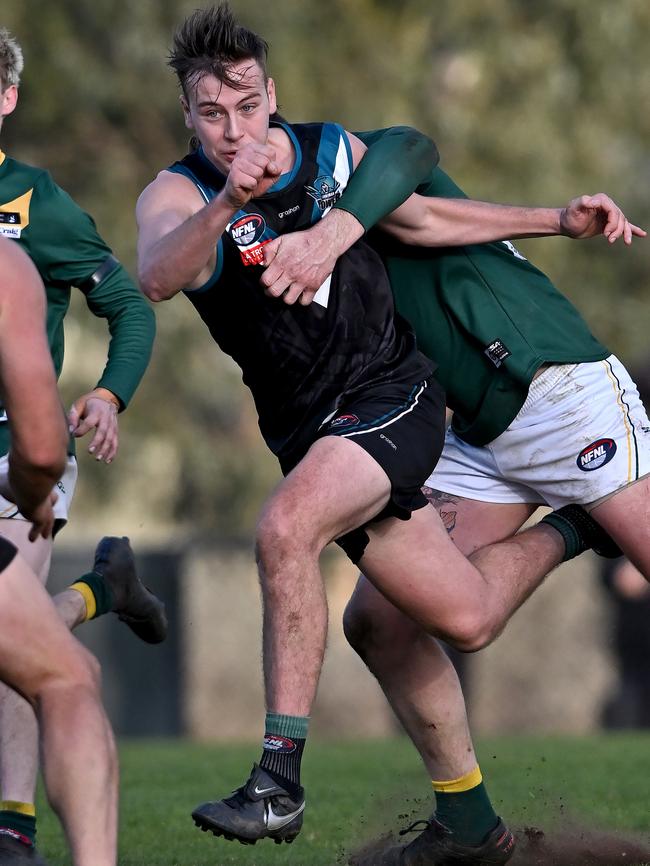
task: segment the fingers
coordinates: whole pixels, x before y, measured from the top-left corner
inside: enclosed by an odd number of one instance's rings
[[[265,272],[261,279],[262,283],[266,285],[273,281],[277,275],[273,270],[273,263],[280,249],[282,240],[282,236],[266,243],[263,248],[263,263],[267,270]],[[266,279],[269,269],[270,267],[272,276],[270,282],[267,283]],[[276,265],[277,270],[279,270]]]
[[[51,537],[54,525],[54,513],[50,507],[49,513],[41,518],[36,520],[32,525],[28,534],[29,541],[34,542],[40,537],[47,538]]]
[[[79,423],[80,418],[84,411],[86,399],[85,396],[77,399],[72,405],[68,414],[69,431],[73,434]]]
[[[275,160],[275,151],[267,145],[248,145],[236,154],[228,174],[225,190],[233,203],[242,205],[254,195],[262,195],[277,179],[281,173],[281,168]]]
[[[280,237],[264,244],[263,250],[264,258],[264,263],[266,268],[260,279],[261,284],[268,288],[272,286],[282,278],[284,270],[277,258],[280,248],[282,238]],[[282,292],[273,292],[276,297]]]
[[[94,455],[97,460],[111,463],[117,453],[119,441],[117,411],[115,406],[107,401],[100,398],[89,398],[86,403],[85,413],[74,431],[75,438],[79,438],[94,429],[95,433],[88,447],[88,452]]]
[[[310,289],[306,289],[300,294],[299,301],[300,305],[307,306],[312,303],[314,297],[316,293],[316,291]]]
[[[265,289],[265,293],[270,297],[281,298],[285,304],[292,305],[300,298],[304,290],[303,285],[297,282],[292,282],[283,274],[273,285]]]
[[[288,289],[285,293],[283,297],[284,303],[288,305],[292,305],[302,297],[303,291],[303,287],[299,284],[293,283]]]
[[[621,236],[625,244],[629,246],[632,242],[633,237],[646,237],[647,233],[639,227],[629,222],[622,210],[609,196],[601,193],[593,196],[583,196],[579,203],[586,209],[595,209],[605,221],[603,232],[609,243],[614,244]]]
[[[292,284],[291,278],[282,272],[272,283],[267,284],[264,293],[271,297],[280,297],[289,289]]]

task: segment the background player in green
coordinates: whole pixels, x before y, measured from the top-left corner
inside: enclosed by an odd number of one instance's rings
[[[574,307],[508,242],[448,248],[463,239],[463,226],[447,235],[427,221],[428,200],[415,198],[401,210],[404,225],[392,237],[378,233],[370,236],[387,264],[398,309],[414,325],[420,347],[439,363],[437,376],[455,413],[442,456],[425,488],[456,544],[466,555],[516,532],[541,503],[558,507],[571,502],[583,503],[648,573],[647,530],[648,488],[643,478],[650,470],[649,424],[634,386],[621,364],[595,339]],[[485,796],[453,670],[441,647],[361,577],[345,616],[348,639],[373,671],[435,780],[437,818],[413,844],[367,862],[411,864],[448,863],[442,854],[457,842],[470,862],[480,862],[479,848],[494,819]],[[266,256],[270,264],[262,281],[274,295],[285,292],[305,303],[333,265],[336,255],[364,231],[363,202],[344,193],[333,212],[314,229],[269,244]],[[646,233],[619,217],[612,223],[602,209],[602,196],[577,198],[565,211],[547,209],[548,233],[587,237],[602,232],[612,241]],[[510,614],[537,585],[535,581],[516,587],[475,623],[475,632],[463,649],[478,649],[496,636]],[[464,197],[461,191],[439,167],[417,191],[428,197]],[[495,226],[513,210],[505,206],[495,212]],[[574,540],[568,527],[555,524],[565,533],[569,550]],[[381,132],[358,135],[370,144]],[[448,761],[448,776],[435,775]],[[424,250],[413,243],[440,247]],[[635,516],[628,524],[628,507]]]
[[[70,634],[43,586],[13,544],[0,535],[0,679],[20,691],[34,706],[39,718],[45,783],[49,801],[61,819],[71,850],[73,866],[116,866],[118,777],[116,751],[111,729],[101,704],[99,668],[96,661]],[[3,494],[17,502],[29,522],[31,538],[50,536],[55,519],[52,486],[65,467],[67,438],[66,419],[56,386],[56,377],[45,331],[46,302],[41,280],[25,253],[9,241],[0,237],[0,391],[8,408],[12,434],[7,475],[0,480]],[[5,830],[0,863],[43,862],[15,830],[12,836]]]
[[[92,433],[88,449],[99,461],[112,462],[118,449],[118,413],[127,406],[147,366],[155,330],[152,310],[99,235],[91,218],[43,171],[10,158],[0,151],[0,233],[23,247],[36,266],[45,284],[47,299],[47,333],[57,376],[63,364],[63,320],[69,305],[72,285],[81,290],[93,315],[106,319],[111,336],[106,366],[97,385],[75,401],[69,414],[70,431],[75,438]],[[57,609],[69,627],[113,609],[146,641],[156,642],[165,638],[166,624],[163,605],[141,585],[135,573],[132,554],[127,539],[104,539],[98,547],[94,569],[54,599]],[[3,687],[0,697],[0,781],[3,801],[0,805],[0,863],[36,862],[37,854],[10,835],[15,830],[30,844],[35,836],[34,790],[38,766],[36,721],[31,707],[14,692]],[[0,533],[14,543],[43,582],[47,579],[53,536],[28,541],[30,525],[12,502],[0,497]],[[23,63],[20,47],[5,30],[0,30],[0,122],[15,109]],[[54,532],[66,522],[77,473],[72,437],[66,470],[58,485]],[[6,463],[10,443],[9,426],[3,409],[0,434],[0,472]]]

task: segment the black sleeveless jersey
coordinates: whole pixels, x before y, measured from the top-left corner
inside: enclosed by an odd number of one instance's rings
[[[295,166],[264,195],[251,201],[234,216],[217,245],[217,267],[208,282],[198,289],[186,292],[221,349],[237,362],[256,404],[261,432],[271,450],[280,457],[293,449],[298,441],[312,434],[342,401],[377,382],[416,382],[429,376],[433,370],[431,362],[416,350],[414,335],[404,320],[396,318],[390,286],[381,258],[362,241],[345,254],[309,306],[287,305],[281,299],[268,297],[260,283],[264,244],[282,234],[307,229],[323,216],[342,194],[353,168],[349,142],[342,127],[328,123],[281,125],[294,144]],[[225,177],[198,148],[168,169],[191,179],[208,203],[225,184]]]

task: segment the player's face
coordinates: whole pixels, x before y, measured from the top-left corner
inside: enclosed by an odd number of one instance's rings
[[[202,145],[206,155],[222,172],[227,173],[238,150],[250,143],[266,144],[267,140],[270,115],[277,109],[273,79],[264,80],[264,74],[256,61],[246,60],[233,65],[229,71],[240,83],[241,87],[235,90],[212,75],[205,75],[192,90],[187,101],[181,97],[187,127],[193,129]]]

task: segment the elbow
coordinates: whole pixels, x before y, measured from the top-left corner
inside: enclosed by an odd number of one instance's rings
[[[465,653],[475,653],[489,646],[498,635],[498,629],[494,627],[480,614],[474,615],[470,614],[457,619],[442,636],[445,641],[459,651]]]
[[[160,281],[151,273],[150,269],[143,268],[138,271],[138,280],[141,291],[151,302],[157,303],[165,300],[170,296]]]
[[[440,158],[438,149],[434,141],[423,133],[416,129],[411,127],[394,127],[395,134],[399,133],[404,136],[404,147],[408,154],[408,159],[420,167],[424,177],[431,171],[433,167],[437,166]]]

